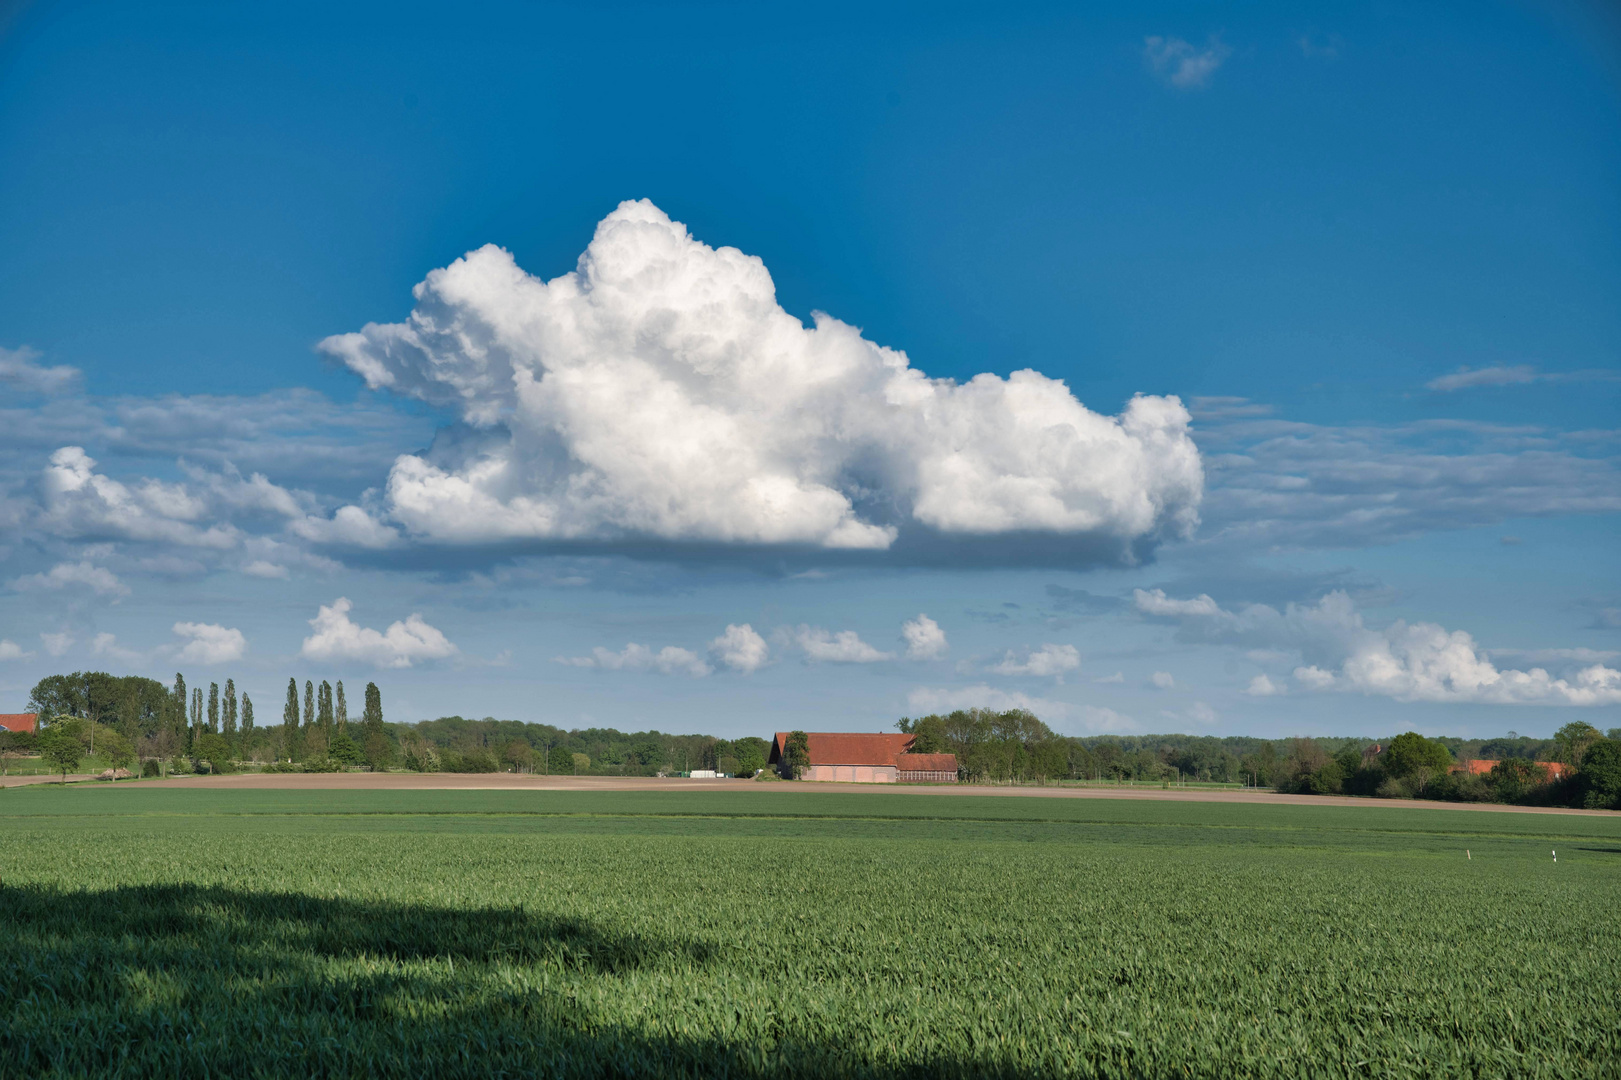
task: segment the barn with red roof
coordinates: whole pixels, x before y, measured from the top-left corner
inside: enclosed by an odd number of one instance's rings
[[[6,730],[18,733],[37,733],[38,727],[38,713],[21,713],[19,714],[0,714],[0,729]]]
[[[910,734],[872,733],[828,733],[806,732],[809,762],[800,779],[811,781],[869,783],[923,782],[957,782],[957,758],[952,754],[915,754],[910,752],[915,738]],[[791,732],[777,732],[770,751],[769,764],[781,770]]]

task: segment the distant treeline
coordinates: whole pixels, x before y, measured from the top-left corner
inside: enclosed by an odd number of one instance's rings
[[[965,710],[899,721],[896,727],[915,736],[914,751],[956,753],[962,778],[971,781],[1043,781],[1057,779],[1244,782],[1289,792],[1621,808],[1621,728],[1602,733],[1583,721],[1572,721],[1547,740],[1513,736],[1483,740],[1429,739],[1412,732],[1385,738],[1305,738],[1270,740],[1256,738],[1173,735],[1067,737],[1054,734],[1035,715],[1022,711]],[[1499,762],[1483,775],[1458,767],[1467,761]],[[1554,776],[1542,763],[1563,765],[1562,775]]]
[[[766,766],[770,743],[755,736],[728,741],[707,735],[674,735],[655,730],[627,733],[610,728],[563,729],[552,725],[486,718],[479,720],[450,716],[411,725],[394,726],[403,766],[424,771],[493,771],[500,768],[555,774],[654,776],[663,773],[710,769],[733,775],[751,775]]]
[[[74,719],[71,731],[101,758],[169,761],[177,767],[227,770],[246,763],[317,770],[360,766],[455,772],[518,771],[557,774],[644,776],[704,769],[746,777],[766,768],[770,745],[762,736],[733,739],[607,728],[567,729],[543,723],[451,716],[409,724],[385,723],[378,686],[367,683],[362,714],[350,723],[343,683],[289,680],[279,724],[269,718],[256,724],[250,696],[237,693],[233,680],[189,688],[179,673],[172,687],[147,678],[78,672],[41,679],[28,703],[47,720]],[[1566,724],[1550,740],[1511,735],[1482,741],[1419,736],[1271,739],[1173,734],[1073,737],[1058,735],[1028,710],[971,709],[899,720],[895,727],[915,736],[915,752],[956,754],[961,779],[968,782],[1045,782],[1085,780],[1246,783],[1288,792],[1621,807],[1621,728],[1602,733],[1581,720]],[[32,739],[0,734],[0,752],[28,752]],[[1483,775],[1456,768],[1467,761],[1501,762]],[[1538,763],[1562,764],[1559,777]]]

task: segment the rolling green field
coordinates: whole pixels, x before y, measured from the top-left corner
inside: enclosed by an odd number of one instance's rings
[[[1621,818],[1431,810],[763,791],[700,793],[194,791],[130,786],[0,789],[0,1075],[787,1076],[1621,1076]]]

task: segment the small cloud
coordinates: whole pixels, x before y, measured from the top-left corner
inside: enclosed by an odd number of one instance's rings
[[[1309,666],[1297,667],[1292,674],[1296,681],[1309,688],[1319,690],[1331,688],[1335,685],[1336,679],[1333,673],[1313,665]]]
[[[95,566],[86,560],[76,563],[60,563],[47,572],[21,576],[11,583],[12,588],[18,591],[59,590],[73,586],[81,586],[89,589],[97,595],[114,597],[115,602],[130,595],[131,590],[125,585],[108,569]]]
[[[908,658],[917,660],[938,659],[946,653],[949,647],[946,634],[936,622],[925,614],[919,614],[916,619],[905,622],[902,628],[902,635],[906,643]]]
[[[1279,687],[1265,674],[1258,674],[1251,681],[1244,691],[1248,695],[1258,697],[1264,697],[1281,695],[1284,691]]]
[[[60,657],[71,647],[75,639],[70,632],[64,631],[57,633],[41,633],[40,637],[47,653],[53,657]]]
[[[315,632],[303,641],[300,654],[307,659],[330,661],[352,660],[371,663],[380,668],[408,668],[416,662],[445,659],[460,652],[439,630],[427,624],[417,612],[392,624],[383,632],[358,626],[348,616],[353,603],[341,596],[330,606],[320,606],[316,617],[309,622]]]
[[[618,653],[597,646],[590,657],[557,657],[554,661],[565,665],[606,670],[657,671],[663,674],[686,674],[696,678],[709,675],[713,669],[691,650],[669,645],[656,652],[641,644],[631,643]]]
[[[25,651],[15,643],[7,639],[0,639],[0,661],[23,659],[33,656],[32,652]]]
[[[1426,389],[1439,392],[1447,392],[1476,388],[1496,388],[1546,382],[1558,383],[1605,382],[1621,380],[1621,372],[1610,369],[1590,369],[1562,372],[1544,372],[1531,365],[1495,365],[1474,370],[1464,365],[1456,372],[1436,378],[1425,384]]]
[[[1171,673],[1163,671],[1157,671],[1152,674],[1150,681],[1151,685],[1161,690],[1168,690],[1174,688],[1176,684],[1174,678]]]
[[[1123,671],[1118,671],[1110,675],[1093,679],[1093,682],[1099,684],[1123,684],[1125,680]]]
[[[1231,48],[1212,35],[1205,47],[1199,48],[1180,38],[1172,37],[1151,36],[1146,38],[1143,55],[1150,69],[1165,82],[1178,89],[1203,89],[1208,85],[1213,74],[1231,54]]]
[[[868,663],[894,659],[893,654],[883,652],[862,641],[856,632],[848,630],[831,634],[823,628],[800,625],[794,633],[793,639],[805,652],[810,661],[845,663]]]
[[[1042,677],[1060,677],[1067,672],[1077,670],[1081,664],[1081,657],[1076,647],[1071,644],[1045,644],[1038,650],[1028,652],[1021,658],[1010,649],[1000,663],[989,669],[995,673],[1005,675],[1028,675]]]
[[[1512,535],[1505,535],[1500,538],[1500,544],[1507,546],[1517,546],[1523,543],[1520,537]]]
[[[1191,399],[1190,412],[1195,420],[1237,419],[1259,417],[1272,415],[1274,406],[1253,402],[1249,398],[1228,396],[1196,396]]]
[[[70,388],[78,379],[81,374],[76,368],[65,366],[45,367],[34,362],[40,353],[25,346],[15,350],[0,348],[0,385],[6,385],[23,392],[54,394]]]
[[[177,622],[172,629],[175,634],[188,640],[176,656],[182,662],[209,665],[223,663],[241,659],[246,650],[245,637],[239,630],[218,625],[189,622]]]
[[[746,674],[754,672],[769,662],[770,652],[767,642],[748,624],[728,624],[724,633],[709,643],[709,654],[719,663],[733,670]]]
[[[1151,590],[1136,589],[1133,594],[1135,605],[1139,611],[1145,614],[1158,617],[1178,618],[1192,616],[1214,616],[1221,613],[1219,606],[1208,594],[1201,594],[1193,599],[1183,600],[1168,597],[1164,591],[1158,588]]]
[[[141,653],[118,646],[115,635],[107,632],[97,633],[91,644],[91,648],[94,655],[111,659],[130,664],[142,662],[145,658]]]
[[[1531,383],[1540,377],[1532,365],[1518,365],[1514,366],[1496,365],[1490,367],[1473,370],[1465,366],[1454,373],[1436,378],[1425,384],[1426,389],[1441,392],[1447,392],[1480,387],[1499,387]]]
[[[289,576],[289,570],[284,566],[264,560],[255,560],[242,567],[242,572],[248,575],[262,578],[286,580]]]

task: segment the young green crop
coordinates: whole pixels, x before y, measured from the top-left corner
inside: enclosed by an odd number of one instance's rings
[[[1614,817],[899,795],[177,792],[67,789],[0,792],[0,898],[9,932],[0,940],[0,1075],[170,1075],[1299,1076],[1618,1076],[1621,1062],[1621,934],[1610,912],[1621,885],[1621,824]]]

